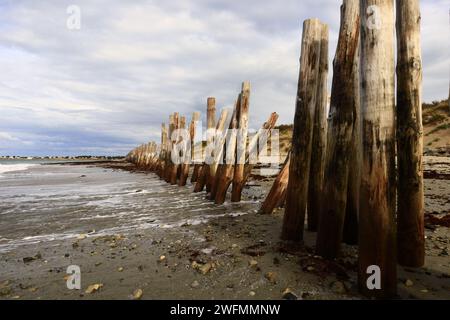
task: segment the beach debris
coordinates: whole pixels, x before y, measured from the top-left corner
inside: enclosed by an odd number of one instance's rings
[[[240,250],[241,253],[244,254],[254,257],[258,256],[262,256],[266,254],[266,251],[262,249],[262,248],[266,246],[266,244],[262,242],[259,242],[259,243],[249,246],[246,247]]]
[[[297,296],[294,292],[292,292],[290,288],[286,288],[283,292],[282,295],[282,299],[287,300],[299,300],[298,294]]]
[[[412,280],[408,279],[407,279],[404,284],[405,284],[406,287],[410,287],[414,285],[414,282]]]
[[[274,272],[268,272],[264,275],[267,280],[273,284],[277,283],[277,274]]]
[[[83,240],[87,238],[87,234],[80,234],[79,236],[78,234],[77,240]]]
[[[236,244],[232,244],[231,247],[232,248],[234,249],[238,247],[238,245]]]
[[[102,263],[103,262],[99,262],[95,263],[95,265],[96,267],[101,265]]]
[[[0,284],[0,296],[6,296],[10,294],[11,294],[12,290],[10,286],[10,282],[8,279]]]
[[[136,289],[133,293],[133,299],[136,300],[140,300],[142,298],[143,294],[143,290],[141,289]]]
[[[346,289],[344,283],[343,283],[340,281],[335,281],[331,283],[331,288],[333,292],[338,294],[342,294],[346,293]]]
[[[97,292],[101,287],[102,289],[103,285],[102,283],[96,283],[98,284],[93,284],[89,285],[87,289],[85,291],[86,294],[91,294]]]
[[[123,267],[119,267],[117,270],[119,272],[121,272],[125,269]]]
[[[253,291],[250,291],[249,294],[249,296],[254,296],[257,294]]]
[[[31,257],[24,257],[23,260],[24,263],[29,263],[33,261],[42,259],[42,257],[41,253],[38,252],[35,256]]]
[[[36,287],[32,287],[28,289],[29,291],[34,293],[35,292],[39,289]]]
[[[200,286],[199,282],[196,280],[192,282],[190,286],[193,288],[196,288]]]
[[[211,263],[207,263],[205,264],[199,268],[199,271],[204,275],[208,273],[211,269],[212,268],[212,264]]]
[[[256,268],[258,266],[258,262],[255,260],[253,259],[249,261],[249,266],[252,268]]]
[[[307,266],[307,271],[311,272],[315,270],[315,267],[313,266]]]

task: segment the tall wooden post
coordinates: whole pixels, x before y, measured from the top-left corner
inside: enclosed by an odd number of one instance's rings
[[[338,43],[335,57],[329,116],[329,125],[327,139],[327,154],[325,162],[325,167],[322,203],[316,248],[318,254],[331,259],[338,256],[342,240],[349,186],[348,187],[349,175],[357,168],[350,168],[353,152],[356,117],[359,107],[358,94],[359,84],[354,82],[356,69],[355,67],[359,42],[359,0],[344,0],[341,9],[341,20]]]
[[[423,267],[425,253],[424,224],[423,156],[422,98],[422,66],[420,36],[420,11],[419,0],[396,1],[397,19],[396,23],[397,29],[397,134],[398,166],[398,229],[397,233],[398,239],[398,256],[399,264],[411,267]]]
[[[189,173],[189,170],[190,164],[194,155],[193,156],[194,148],[194,140],[196,133],[196,123],[199,121],[200,117],[200,113],[195,111],[192,115],[191,121],[189,127],[189,137],[190,139],[189,144],[186,149],[186,153],[190,153],[185,155],[183,164],[181,166],[181,172],[179,182],[179,186],[185,186],[186,184]]]
[[[210,170],[208,164],[204,163],[199,170],[198,178],[196,179],[196,183],[194,188],[194,192],[201,192],[204,188],[207,184],[206,191],[210,192],[211,185]],[[207,129],[209,130],[215,128],[216,124],[215,125],[216,119],[216,109],[215,105],[216,103],[215,98],[209,97],[207,100]],[[207,134],[207,139],[206,143],[210,146],[213,142],[213,137]]]
[[[295,113],[289,174],[288,188],[286,197],[285,212],[281,236],[282,240],[297,241],[303,241],[304,222],[307,203],[308,183],[309,179],[314,116],[315,112],[317,88],[319,72],[319,65],[322,30],[322,25],[318,19],[309,19],[304,22],[300,63],[300,71]]]
[[[171,134],[170,138],[172,142],[172,152],[170,153],[174,152],[174,147],[178,142],[178,135],[176,135],[176,130],[180,128],[181,120],[178,112],[174,112],[174,119],[173,130]],[[171,165],[169,175],[169,181],[171,185],[177,184],[177,176],[179,164],[174,163],[171,158]]]
[[[216,136],[214,146],[214,154],[212,158],[212,162],[209,167],[210,169],[210,176],[212,181],[211,186],[210,194],[208,198],[214,200],[216,194],[218,178],[217,173],[220,162],[223,162],[224,152],[224,146],[228,132],[229,127],[233,116],[229,109],[223,108],[219,120],[216,127]]]
[[[207,100],[207,129],[214,129],[216,126],[216,99],[213,97],[209,97]],[[205,164],[206,169],[204,173],[205,174],[206,186],[206,191],[209,192],[211,191],[211,187],[213,182],[213,178],[210,173],[209,165]],[[207,144],[211,144],[213,141],[212,137],[209,137],[209,140],[207,140]]]
[[[241,98],[240,101],[239,127],[237,140],[236,163],[234,170],[234,175],[233,180],[231,202],[240,202],[243,185],[242,181],[243,181],[245,172],[246,152],[247,143],[248,127],[249,117],[248,119],[250,96],[250,82],[246,81],[242,84]]]
[[[308,231],[317,231],[320,208],[323,198],[322,188],[324,175],[324,169],[327,139],[327,112],[328,96],[327,92],[328,66],[328,38],[329,30],[327,24],[322,24],[322,28],[320,53],[317,90],[316,99],[316,108],[314,118],[313,132],[312,149],[315,151],[311,153],[311,158],[310,175],[308,189],[308,203],[307,208],[308,220]]]
[[[395,212],[396,208],[395,134],[395,78],[394,55],[394,0],[361,0],[360,14],[361,18],[361,51],[360,55],[361,81],[362,139],[362,164],[361,175],[359,225],[359,264],[358,281],[360,292],[368,296],[387,298],[395,296],[397,287],[397,265]],[[380,280],[381,285],[379,289],[371,287],[377,281],[372,281],[371,277],[376,271],[373,266],[379,270]]]
[[[235,107],[229,129],[231,129],[228,137],[228,141],[226,145],[226,150],[225,163],[221,166],[219,166],[218,177],[217,175],[215,197],[214,199],[216,204],[223,204],[225,201],[227,192],[229,187],[233,180],[234,169],[234,165],[236,161],[236,156],[237,134],[238,125],[240,114],[240,104],[242,93],[239,95],[235,105]]]
[[[361,154],[362,146],[361,135],[362,137],[361,116],[360,93],[359,85],[360,86],[359,64],[360,58],[359,53],[359,44],[354,62],[353,81],[355,102],[354,115],[354,123],[352,143],[353,149],[351,152],[349,169],[346,209],[343,234],[343,242],[350,245],[356,245],[358,242],[358,228],[359,206],[359,195],[362,157]]]
[[[172,134],[175,129],[175,114],[171,114],[170,116],[169,114],[169,123],[168,134],[167,143],[166,162],[165,160],[166,166],[165,164],[164,180],[169,183],[170,181],[171,172],[172,164],[171,158],[172,146]]]

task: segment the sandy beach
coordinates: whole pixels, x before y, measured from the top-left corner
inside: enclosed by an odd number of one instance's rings
[[[24,171],[5,173],[0,189],[0,299],[283,299],[361,299],[356,287],[357,247],[345,246],[342,257],[332,263],[314,255],[315,233],[306,232],[304,246],[298,247],[287,246],[279,241],[283,209],[279,209],[272,215],[259,215],[257,211],[274,178],[252,178],[244,190],[245,200],[238,204],[227,203],[218,207],[204,199],[205,193],[193,194],[190,185],[182,188],[167,185],[152,174],[138,171],[133,165],[121,162],[103,162],[94,164],[70,165],[41,165],[31,167]],[[450,210],[449,157],[426,157],[426,176],[434,177],[425,180],[426,202],[426,264],[424,268],[412,269],[399,267],[399,299],[450,299],[450,232],[448,225]],[[68,290],[66,284],[67,276],[66,271],[71,264],[81,268],[81,290]]]

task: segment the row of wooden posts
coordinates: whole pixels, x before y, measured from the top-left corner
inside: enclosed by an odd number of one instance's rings
[[[342,242],[359,245],[359,290],[367,296],[394,297],[397,291],[397,264],[410,267],[424,266],[424,208],[422,152],[423,146],[423,135],[421,101],[422,89],[422,71],[420,37],[420,15],[419,0],[396,1],[396,23],[394,23],[394,0],[344,0],[341,9],[341,19],[338,43],[333,65],[333,74],[330,107],[327,121],[324,116],[326,105],[324,98],[326,92],[328,27],[316,19],[304,21],[301,62],[291,155],[280,172],[261,209],[265,214],[284,204],[285,212],[281,239],[292,241],[302,241],[306,213],[308,230],[317,231],[316,250],[318,255],[332,260],[339,256]],[[373,289],[368,283],[370,266],[379,266],[381,274],[381,288]],[[394,28],[397,32],[397,68],[395,68],[394,39]],[[397,73],[397,100],[395,103],[395,69]]]
[[[278,117],[278,113],[272,113],[261,129],[247,141],[248,127],[249,123],[250,83],[244,82],[233,109],[223,108],[216,122],[216,100],[212,97],[208,98],[206,114],[207,122],[207,129],[215,129],[213,134],[206,135],[207,139],[206,144],[214,147],[209,149],[211,161],[206,162],[203,152],[203,141],[197,141],[201,133],[196,132],[197,123],[200,119],[200,112],[193,112],[189,128],[186,128],[186,118],[176,113],[169,115],[169,126],[167,131],[165,123],[162,124],[161,135],[161,142],[159,146],[154,142],[142,145],[130,152],[127,156],[127,160],[134,163],[140,168],[155,172],[160,178],[173,185],[186,186],[190,170],[192,167],[191,182],[194,187],[194,192],[200,192],[206,190],[208,199],[212,200],[217,204],[223,204],[226,199],[227,193],[231,185],[231,202],[240,202],[242,191],[249,177],[254,166],[249,159],[251,153],[258,149],[258,144],[266,144],[268,137],[262,133],[269,132],[275,127]],[[190,147],[183,146],[181,154],[181,163],[177,164],[172,161],[172,152],[178,152],[177,145],[186,141],[176,134],[176,129],[188,129],[190,135],[189,139]]]
[[[419,0],[396,0],[396,22],[394,16],[394,0],[343,0],[338,44],[333,64],[333,74],[330,105],[327,114],[328,41],[329,27],[315,18],[304,21],[301,50],[299,79],[291,150],[259,212],[268,214],[278,207],[285,207],[281,238],[287,241],[302,242],[305,222],[309,231],[317,231],[316,253],[328,259],[339,257],[342,242],[359,245],[358,283],[360,292],[368,296],[385,298],[395,296],[397,291],[397,264],[417,268],[424,264],[424,207],[422,159],[423,139],[421,100],[422,72],[420,38],[420,17]],[[251,170],[250,165],[217,165],[195,164],[191,180],[197,193],[205,188],[216,203],[223,203],[227,190],[232,182],[232,201],[239,201],[243,187]],[[132,152],[129,158],[139,165],[148,165],[169,183],[184,185],[189,167],[180,168],[171,164],[168,157],[172,144],[163,125],[160,153],[156,153],[156,144],[139,148],[151,148],[150,159],[142,159],[144,153]],[[244,83],[235,108],[230,128],[248,129],[249,85]],[[207,108],[208,128],[220,128],[221,120],[215,125],[215,101],[210,97]],[[173,114],[170,121],[169,134],[178,126],[184,127],[185,118],[178,119],[178,114]],[[380,269],[380,287],[370,285],[373,265]],[[272,115],[265,127],[273,129],[277,116]],[[397,33],[397,68],[394,53],[395,29]],[[397,101],[395,101],[395,72],[397,72]],[[244,143],[230,148],[246,148]],[[199,115],[195,113],[191,119],[198,119]]]

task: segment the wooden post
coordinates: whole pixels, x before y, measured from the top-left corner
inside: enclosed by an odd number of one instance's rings
[[[180,170],[181,166],[179,163],[175,163],[172,161],[173,165],[172,166],[170,182],[172,186],[173,185],[177,184],[177,181],[180,175]],[[177,112],[176,114],[176,119],[175,121],[176,125],[175,130],[184,129],[185,129],[186,123],[186,119],[184,115],[180,117]],[[180,134],[176,133],[174,138],[173,139],[174,150],[179,150],[175,146],[179,144],[180,142]]]
[[[214,129],[216,126],[216,101],[214,97],[209,97],[207,100],[207,129]],[[211,187],[213,182],[213,178],[210,173],[209,165],[205,164],[207,168],[204,173],[205,175],[205,179],[206,191],[209,192],[211,191]],[[212,143],[213,142],[213,138],[209,136],[209,140],[207,140],[207,145]]]
[[[424,220],[423,162],[422,158],[423,152],[422,98],[422,69],[420,37],[420,11],[419,0],[400,1],[396,0],[397,19],[396,23],[397,29],[397,129],[398,171],[398,227],[397,231],[398,257],[399,264],[411,267],[423,267],[425,257]]]
[[[194,188],[194,192],[201,192],[205,186],[211,178],[209,177],[210,171],[208,164],[204,163],[199,170],[198,178],[196,179],[196,183]],[[216,125],[215,124],[215,117],[216,113],[215,102],[215,98],[209,97],[207,100],[207,129],[214,129]],[[212,142],[212,138],[207,133],[207,145],[210,145]],[[212,184],[208,184],[206,189],[209,193]]]
[[[211,174],[214,178],[209,199],[211,200],[215,200],[220,187],[222,193],[226,182],[224,180],[226,172],[225,173],[225,168],[228,164],[227,160],[228,161],[235,160],[233,153],[235,153],[236,139],[232,142],[233,138],[232,136],[230,140],[229,132],[233,137],[233,133],[235,136],[235,131],[232,130],[237,128],[237,115],[236,104],[230,117],[226,118],[226,123],[223,125],[227,126],[227,130],[222,130],[218,129],[222,136],[219,138],[220,140],[216,146],[215,154],[215,163],[211,167]],[[225,148],[224,144],[228,139],[228,144],[226,144],[226,154],[224,154]],[[234,165],[230,162],[232,167]],[[216,168],[214,173],[214,167]],[[229,185],[228,183],[227,189]]]
[[[275,208],[282,206],[285,201],[288,182],[289,174],[290,156],[290,152],[289,152],[282,167],[282,168],[272,186],[268,194],[259,211],[259,213],[264,214],[271,214]]]
[[[172,164],[171,158],[172,146],[172,134],[175,129],[175,114],[171,114],[170,116],[169,114],[169,127],[168,131],[167,148],[165,163],[166,163],[165,168],[164,176],[164,180],[169,183],[170,181],[171,172]]]
[[[188,154],[185,155],[183,164],[181,166],[181,172],[179,182],[179,186],[185,186],[186,184],[189,172],[190,164],[192,160],[193,156],[193,148],[195,133],[195,126],[197,121],[199,121],[200,117],[200,113],[198,112],[193,112],[189,128],[189,136],[190,140],[189,142],[189,146],[187,146],[186,151]]]
[[[359,36],[358,39],[358,46],[356,56],[354,60],[353,82],[354,90],[354,101],[355,105],[354,110],[354,123],[352,143],[353,148],[351,152],[348,176],[348,181],[346,209],[342,242],[351,245],[356,245],[358,242],[358,227],[359,205],[359,195],[360,185],[361,165],[362,161],[361,154],[362,147],[361,142],[361,115],[360,94],[359,85],[360,87],[359,66],[359,62],[360,58],[359,53]],[[359,16],[359,3],[358,5],[358,18]]]
[[[248,127],[248,120],[250,92],[250,82],[246,81],[242,84],[241,98],[240,100],[239,129],[237,140],[236,163],[234,170],[234,175],[233,180],[231,202],[240,202],[243,185],[242,181],[243,181],[245,172],[246,152],[247,143]]]
[[[304,224],[305,215],[307,204],[307,198],[310,166],[314,116],[315,112],[317,87],[318,83],[320,51],[322,32],[322,25],[318,19],[309,19],[304,22],[303,27],[302,45],[300,63],[300,71],[296,104],[289,174],[288,188],[286,197],[285,212],[281,236],[283,240],[293,241],[298,242],[303,240]]]
[[[360,57],[362,128],[362,164],[361,175],[359,225],[359,266],[358,279],[359,289],[364,295],[383,298],[393,297],[396,293],[397,287],[397,263],[395,214],[396,204],[395,136],[395,91],[394,42],[394,0],[361,0],[360,14],[361,18],[361,50]],[[381,285],[379,289],[370,288],[372,271],[372,265],[379,269],[380,281]]]
[[[356,117],[359,106],[358,98],[355,82],[351,80],[355,78],[355,64],[359,42],[359,0],[344,0],[341,10],[341,22],[337,49],[335,56],[329,116],[329,125],[327,139],[327,154],[325,162],[324,185],[323,184],[322,205],[316,247],[317,254],[332,259],[338,256],[342,240],[349,186],[348,187],[349,176],[355,168],[350,168],[353,151]]]
[[[209,175],[211,179],[211,186],[210,191],[212,198],[208,197],[213,200],[215,196],[216,186],[215,187],[217,169],[221,159],[223,160],[223,153],[224,145],[232,115],[229,109],[223,108],[219,120],[217,123],[216,130],[213,152],[209,166],[210,171]]]
[[[328,66],[328,38],[329,30],[327,24],[322,24],[322,28],[318,78],[316,101],[313,130],[312,151],[311,156],[310,177],[309,180],[308,191],[307,218],[309,231],[317,231],[320,208],[323,198],[322,187],[323,183],[327,138],[327,112],[328,96],[327,92]]]
[[[225,163],[221,166],[219,166],[218,175],[218,180],[216,180],[217,186],[214,199],[216,204],[223,204],[225,201],[227,192],[233,180],[234,170],[234,165],[236,161],[236,156],[237,134],[238,125],[240,114],[240,104],[242,93],[238,97],[235,106],[232,119],[229,127],[231,130],[228,138],[228,142],[226,146],[226,150]]]
[[[165,162],[167,150],[167,131],[166,124],[162,122],[161,129],[161,149],[159,158],[159,162],[160,164],[158,170],[158,175],[161,179],[163,178],[166,164]]]

